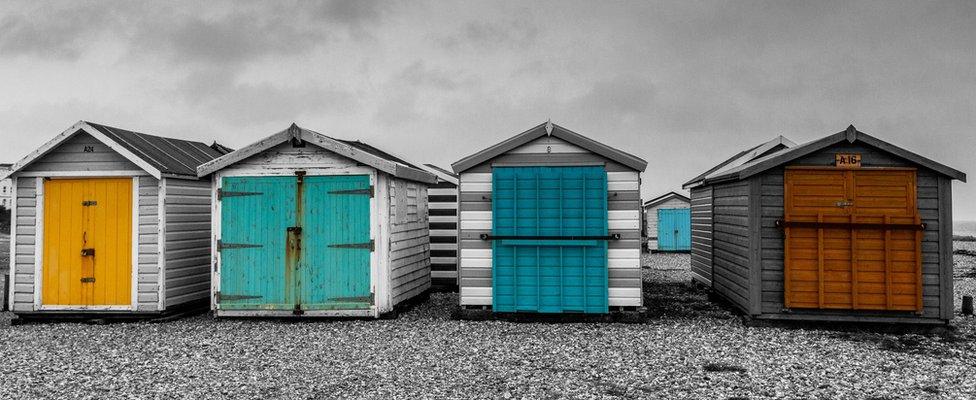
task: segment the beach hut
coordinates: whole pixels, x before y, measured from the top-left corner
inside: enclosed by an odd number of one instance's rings
[[[452,164],[460,179],[460,306],[469,309],[491,309],[496,312],[576,313],[603,313],[635,309],[642,306],[640,264],[640,173],[647,167],[644,160],[551,123],[546,122]]]
[[[430,185],[428,190],[430,246],[432,284],[436,287],[456,291],[458,283],[457,263],[458,243],[458,178],[456,174],[431,164],[424,164],[425,170],[436,175],[438,179],[437,183]]]
[[[690,251],[691,234],[690,229],[690,199],[686,196],[672,191],[654,198],[645,202],[643,208],[644,235],[647,239],[646,245],[649,250],[662,251]]]
[[[12,166],[11,175],[14,197],[12,216],[10,301],[12,310],[21,317],[116,316],[158,316],[201,305],[205,308],[209,292],[210,184],[196,177],[196,166],[225,154],[219,147],[196,142],[155,136],[83,121],[72,126]]]
[[[753,319],[938,324],[953,317],[951,180],[965,181],[966,174],[861,132],[851,126],[844,131],[799,146],[780,138],[744,152],[685,184],[691,190],[694,231],[692,268],[694,279],[711,287],[713,291]]]
[[[437,176],[363,142],[337,139],[293,125],[287,129],[200,166],[197,171],[199,177],[211,176],[213,184],[213,309],[217,316],[274,316],[379,317],[392,311],[398,305],[426,293],[430,287],[430,267],[427,187],[437,182]]]

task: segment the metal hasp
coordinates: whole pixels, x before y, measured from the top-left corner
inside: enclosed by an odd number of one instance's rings
[[[826,222],[804,221],[787,221],[780,219],[776,221],[776,226],[782,229],[789,228],[803,228],[826,229],[839,229],[848,230],[857,229],[880,230],[896,230],[923,231],[926,227],[925,223],[915,224],[879,223],[862,223],[840,222]]]
[[[93,248],[83,248],[81,251],[81,255],[86,257],[89,256],[94,257],[95,255],[95,249]]]
[[[95,200],[85,200],[87,201],[82,201],[82,206],[84,207],[95,206],[97,205],[97,201]]]
[[[84,277],[80,279],[81,284],[82,283],[93,283],[95,282],[95,278],[93,277]]]
[[[501,235],[481,234],[480,239],[485,241],[498,240],[553,240],[574,241],[611,240],[620,240],[622,235],[618,234],[603,235],[591,236],[544,236],[522,235]]]

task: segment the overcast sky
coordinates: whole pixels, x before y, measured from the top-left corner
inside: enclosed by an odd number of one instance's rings
[[[970,174],[976,174],[976,2],[745,2],[572,2],[563,0],[550,2],[271,2],[220,3],[216,2],[0,2],[0,160],[13,162],[79,120],[89,120],[138,131],[240,147],[295,123],[338,138],[357,138],[417,162],[444,166],[551,118],[555,123],[644,158],[650,163],[643,177],[644,198],[680,188],[680,184],[738,151],[781,134],[801,143],[843,130],[849,125]],[[976,188],[954,183],[955,219],[976,220]]]

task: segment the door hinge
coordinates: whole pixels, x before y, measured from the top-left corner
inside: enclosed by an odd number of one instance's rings
[[[238,197],[245,196],[262,195],[264,192],[255,192],[233,191],[228,191],[221,189],[217,189],[217,201],[221,200],[225,197]]]
[[[86,207],[91,206],[95,206],[97,205],[97,201],[93,200],[85,200],[87,201],[82,201],[82,206]]]
[[[94,283],[95,281],[95,277],[84,277],[80,279],[81,283]]]
[[[332,244],[327,247],[334,248],[340,248],[363,249],[367,249],[371,251],[375,251],[375,240],[370,240],[369,242],[359,243],[337,244]]]
[[[225,249],[232,249],[251,248],[255,248],[262,247],[262,245],[258,244],[231,243],[225,243],[221,240],[217,240],[217,251],[221,251]]]
[[[367,195],[372,198],[375,194],[374,186],[371,185],[367,188],[360,189],[340,190],[329,191],[328,194],[351,195]]]
[[[215,294],[215,301],[219,302],[223,300],[229,301],[261,298],[263,296],[245,295],[223,294],[218,290]]]

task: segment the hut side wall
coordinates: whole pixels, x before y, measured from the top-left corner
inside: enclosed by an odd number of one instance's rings
[[[13,271],[10,272],[11,280],[10,289],[13,297],[9,308],[14,311],[33,311],[35,248],[35,238],[37,218],[36,195],[36,179],[27,177],[16,178],[16,186],[14,196],[16,207],[16,221],[12,222],[12,228],[14,247],[14,251],[11,256],[14,261]]]
[[[163,290],[165,298],[164,307],[169,307],[209,297],[210,287],[211,184],[209,180],[187,180],[165,179],[163,186],[165,215],[163,219],[165,240],[162,247],[163,257],[165,261],[162,273],[164,280]]]
[[[440,182],[429,187],[428,191],[429,209],[429,228],[430,232],[431,272],[432,280],[438,285],[453,286],[457,285],[458,274],[457,270],[458,236],[457,210],[458,206],[458,189],[455,184],[448,182]]]
[[[691,273],[692,279],[710,287],[712,282],[712,186],[691,189],[691,239],[692,243],[691,256]]]
[[[490,243],[480,239],[480,234],[491,233],[492,215],[491,200],[492,180],[491,167],[492,163],[518,166],[604,164],[608,174],[608,213],[610,234],[621,234],[621,240],[610,241],[608,253],[609,306],[642,306],[641,290],[640,261],[640,215],[639,172],[586,150],[553,137],[543,137],[470,169],[460,175],[460,259],[459,264],[461,305],[492,305],[492,252]],[[547,154],[547,146],[552,150]]]
[[[712,284],[713,290],[724,297],[745,312],[749,313],[750,293],[750,204],[750,185],[748,180],[715,185],[713,189],[712,269]]]
[[[922,241],[923,311],[922,316],[914,316],[903,313],[891,313],[844,310],[792,310],[792,318],[855,316],[861,318],[903,319],[907,321],[918,319],[951,319],[952,301],[951,262],[951,241],[944,243],[942,238],[951,237],[951,191],[949,179],[929,170],[920,168],[917,173],[917,203],[922,220],[926,225]],[[775,220],[783,218],[784,168],[770,169],[761,175],[762,189],[762,299],[761,308],[762,316],[782,318],[784,305],[783,280],[784,257],[783,244],[785,239],[781,230],[775,227]],[[831,147],[798,160],[790,165],[821,166],[833,166],[836,153],[861,153],[863,166],[886,167],[915,167],[915,165],[886,153],[858,143],[846,143]],[[950,293],[946,297],[941,293]]]
[[[430,253],[430,241],[427,214],[427,186],[416,182],[393,178],[388,180],[390,184],[390,216],[391,222],[389,251],[392,306],[422,293],[431,287]]]

